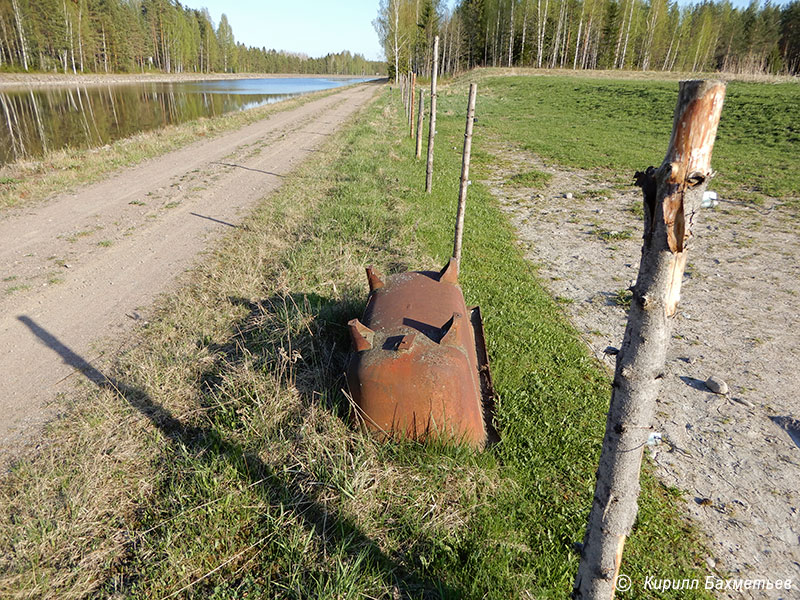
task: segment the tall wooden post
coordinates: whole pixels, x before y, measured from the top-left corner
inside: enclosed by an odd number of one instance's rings
[[[424,108],[424,90],[420,89],[419,94],[419,104],[417,114],[416,141],[416,152],[415,156],[417,160],[421,157],[422,139],[422,132]]]
[[[404,111],[407,110],[407,97],[406,95],[407,93],[406,88],[407,90],[405,74],[404,73],[401,77],[402,100],[404,108]]]
[[[432,188],[433,164],[434,142],[436,122],[437,79],[438,67],[438,56],[439,36],[435,36],[434,40],[432,61],[431,80],[431,90],[429,128],[427,155],[426,178],[426,192],[431,194]]]
[[[455,232],[453,256],[459,268],[461,256],[465,209],[467,190],[469,183],[469,169],[471,153],[471,146],[474,118],[477,88],[477,84],[471,82],[469,92],[462,161],[462,165]]]
[[[410,120],[411,114],[410,106],[412,102],[411,91],[411,73],[409,72],[406,79],[406,111],[407,121]]]
[[[413,140],[414,136],[414,103],[415,95],[416,73],[411,73],[411,90],[409,102],[410,111],[409,112],[409,135]]]
[[[680,86],[671,139],[664,161],[658,169],[652,167],[635,175],[644,195],[644,230],[642,254],[622,346],[617,357],[611,400],[598,470],[595,490],[573,594],[576,599],[608,599],[614,597],[625,540],[631,531],[638,509],[639,481],[642,456],[650,431],[671,332],[671,321],[676,312],[692,229],[698,219],[703,193],[712,174],[710,161],[725,92],[725,83],[718,81],[683,81]]]

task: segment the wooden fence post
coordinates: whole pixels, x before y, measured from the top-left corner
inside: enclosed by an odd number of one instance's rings
[[[411,82],[409,104],[410,109],[409,112],[409,135],[413,140],[414,136],[414,103],[415,95],[416,73],[411,73]]]
[[[433,57],[431,73],[431,90],[429,128],[427,155],[426,178],[426,192],[431,194],[432,188],[433,164],[434,142],[436,122],[437,79],[438,65],[438,56],[439,36],[435,36],[433,48]]]
[[[658,169],[652,167],[636,174],[636,183],[644,192],[644,232],[641,260],[623,341],[617,358],[610,405],[597,475],[596,485],[573,592],[575,599],[608,599],[614,597],[625,540],[630,533],[637,513],[641,461],[650,431],[671,332],[671,321],[676,312],[692,229],[696,224],[704,190],[712,175],[710,160],[725,93],[725,84],[720,81],[683,81],[680,85],[671,138],[665,159]]]
[[[474,119],[477,88],[477,84],[470,83],[465,131],[465,135],[462,158],[462,165],[456,223],[453,256],[458,267],[460,267],[466,198],[469,181],[469,168],[471,153],[471,145]]]
[[[407,85],[406,76],[404,73],[402,76],[402,87],[403,93],[402,97],[403,103],[404,109],[405,110],[407,115]]]
[[[422,139],[422,132],[424,108],[424,90],[420,89],[419,94],[419,103],[417,115],[416,142],[416,152],[415,156],[417,160],[421,157]]]
[[[401,99],[403,106],[405,111],[406,102],[406,98],[405,85],[404,75],[400,74],[400,79]]]

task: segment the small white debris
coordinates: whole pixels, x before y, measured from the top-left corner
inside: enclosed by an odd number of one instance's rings
[[[701,208],[713,208],[719,205],[718,196],[717,192],[711,191],[705,191],[702,200],[701,204]]]
[[[662,432],[654,432],[649,435],[646,445],[653,446],[661,444],[662,440]]]
[[[569,199],[573,199],[573,194],[570,192],[568,192],[564,194],[564,197],[569,200]]]
[[[726,382],[720,378],[713,375],[706,380],[705,384],[708,389],[714,393],[723,395],[728,393],[728,386]]]

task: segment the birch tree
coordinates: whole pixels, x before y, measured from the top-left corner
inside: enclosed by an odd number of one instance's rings
[[[26,43],[25,33],[22,18],[21,12],[19,7],[18,0],[12,0],[12,5],[14,16],[16,26],[19,38],[19,42],[20,54],[24,70],[28,71],[28,63]]]

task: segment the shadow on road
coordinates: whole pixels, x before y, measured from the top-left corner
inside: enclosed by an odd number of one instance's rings
[[[193,216],[211,221],[217,223],[233,228],[241,228],[241,226],[237,225],[224,221],[208,216],[199,214],[194,212],[188,213]]]
[[[210,164],[216,164],[218,165],[232,167],[265,174],[281,178],[286,176],[260,169],[253,168],[233,163],[229,163],[218,161],[214,161]]]

